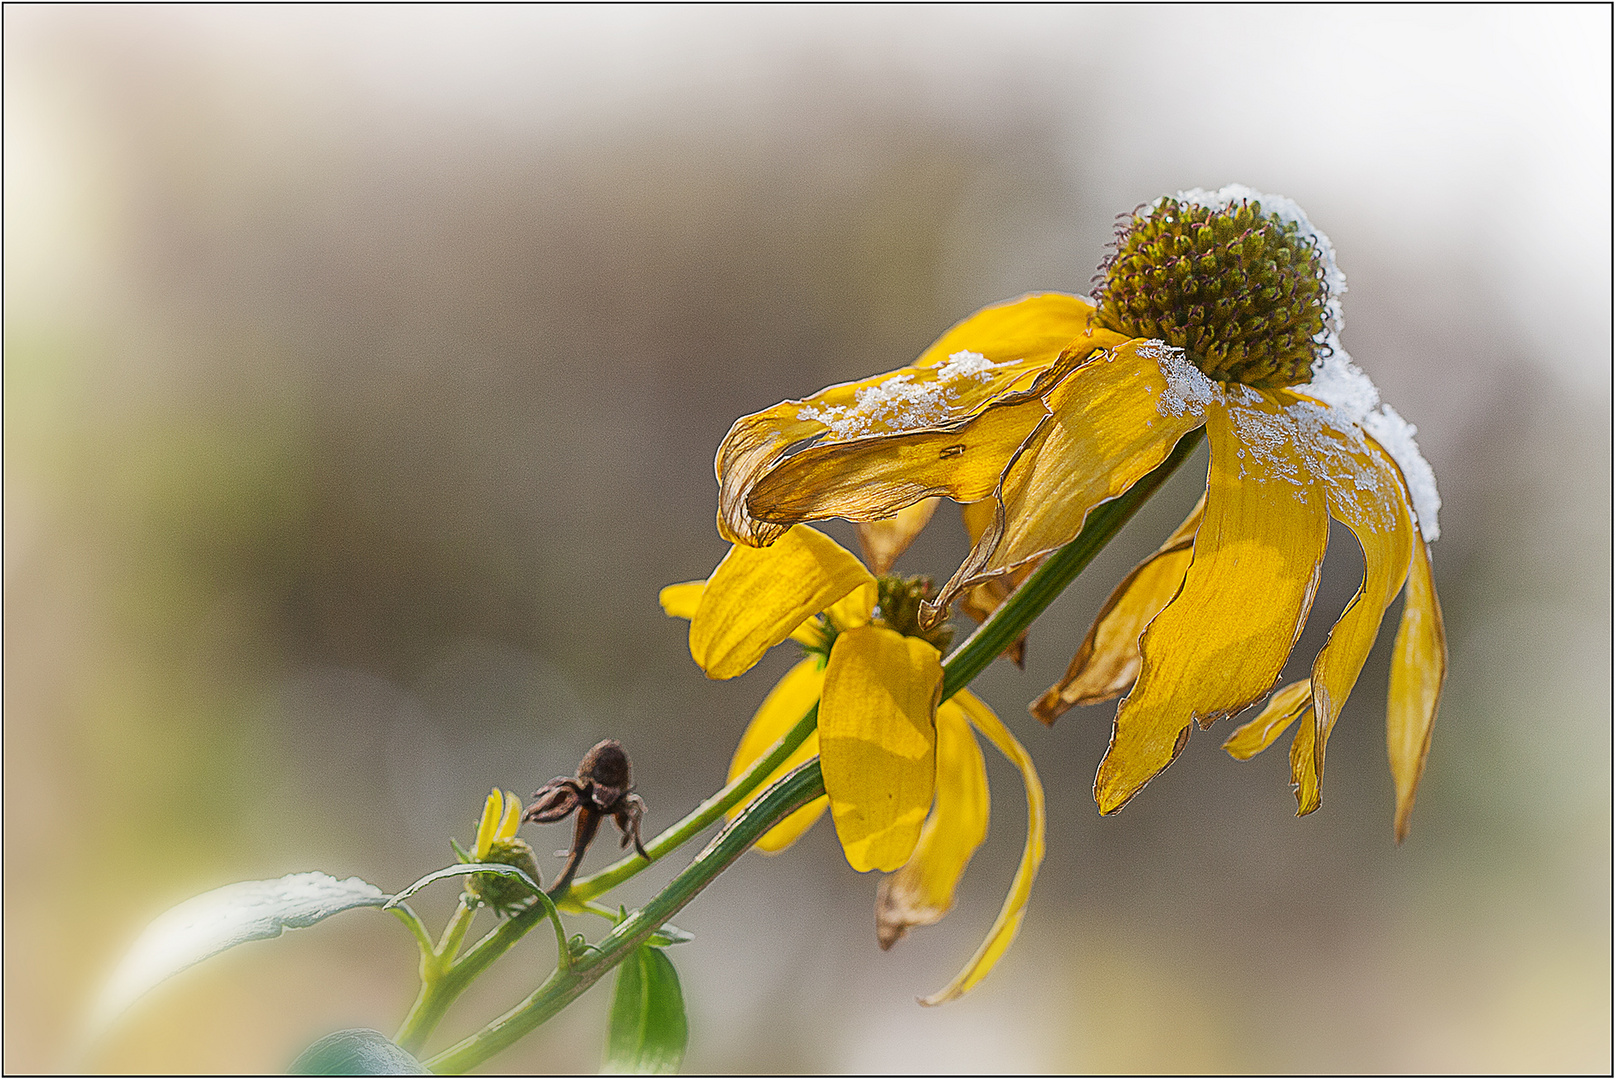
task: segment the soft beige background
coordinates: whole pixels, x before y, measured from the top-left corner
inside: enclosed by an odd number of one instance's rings
[[[1173,189],[1238,180],[1295,197],[1334,239],[1351,282],[1345,344],[1419,432],[1445,498],[1436,562],[1453,664],[1411,840],[1395,848],[1381,730],[1388,629],[1334,738],[1323,810],[1296,821],[1281,748],[1239,765],[1207,734],[1118,818],[1099,819],[1088,794],[1111,712],[1083,710],[1044,731],[1022,708],[1059,673],[1105,592],[1193,502],[1198,457],[1036,627],[1025,674],[1001,663],[977,685],[1036,754],[1051,796],[1050,852],[1020,942],[977,993],[938,1011],[914,1005],[962,963],[997,909],[1021,843],[1021,791],[995,760],[995,824],[951,918],[882,955],[873,944],[873,881],[850,872],[824,826],[783,858],[748,857],[679,918],[699,939],[675,952],[690,997],[693,1071],[1591,1071],[1611,1068],[1610,10],[1583,8],[510,9],[7,8],[5,17],[5,1070],[62,1069],[86,999],[140,925],[174,901],[229,881],[315,868],[397,887],[446,861],[492,783],[527,793],[607,734],[626,741],[657,828],[717,786],[744,720],[790,656],[726,685],[703,680],[654,594],[717,561],[711,453],[736,415],[902,362],[978,305],[1039,287],[1085,291],[1117,213]],[[412,993],[413,946],[388,917],[363,911],[195,969],[151,996],[85,1068],[272,1071],[333,1027],[394,1028]],[[600,988],[496,1065],[585,1072],[597,1066],[607,994]],[[550,963],[538,940],[502,964],[444,1027],[462,1034],[518,999]],[[945,514],[901,566],[946,573],[965,548],[956,519]],[[1358,557],[1341,534],[1319,595],[1323,620],[1351,596]],[[528,829],[541,853],[564,843],[565,829]],[[421,903],[438,920],[454,894],[446,885]],[[1304,635],[1299,671],[1326,628]]]

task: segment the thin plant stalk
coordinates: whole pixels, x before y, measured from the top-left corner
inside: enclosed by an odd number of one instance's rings
[[[755,800],[652,900],[628,917],[571,967],[559,967],[531,996],[479,1032],[425,1062],[434,1072],[457,1073],[474,1067],[543,1023],[635,950],[741,854],[785,817],[825,793],[817,757],[794,769]],[[944,663],[944,700],[969,684],[1064,590],[1201,442],[1199,429],[1183,437],[1160,465],[1120,496],[1092,510],[1079,535],[1044,562]],[[655,840],[654,858],[673,848],[746,796],[741,783],[751,776],[765,776],[791,753],[785,746],[799,732],[798,746],[817,721],[817,705],[762,760]],[[502,925],[476,945],[457,966],[480,970],[509,948],[537,919],[526,911]],[[606,888],[632,876],[647,865],[644,860],[624,860],[574,887],[613,876]]]

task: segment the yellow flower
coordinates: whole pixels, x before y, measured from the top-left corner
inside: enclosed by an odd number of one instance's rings
[[[1143,207],[1121,228],[1095,301],[1054,293],[1034,294],[980,311],[949,331],[911,366],[779,405],[737,421],[719,449],[719,530],[739,544],[768,545],[795,523],[837,516],[864,523],[892,518],[925,499],[945,497],[991,509],[967,558],[924,613],[934,623],[967,590],[1009,580],[1076,536],[1093,507],[1124,492],[1164,459],[1181,438],[1204,427],[1211,451],[1206,497],[1188,521],[1114,593],[1063,681],[1033,707],[1047,722],[1066,707],[1126,692],[1094,787],[1102,814],[1118,809],[1179,754],[1191,729],[1244,710],[1270,693],[1310,611],[1332,517],[1350,527],[1364,552],[1365,577],[1304,682],[1281,689],[1261,716],[1230,739],[1230,753],[1249,757],[1301,717],[1291,756],[1301,813],[1317,808],[1327,738],[1365,660],[1387,606],[1409,582],[1393,658],[1387,745],[1397,790],[1396,835],[1403,838],[1428,747],[1447,658],[1427,546],[1437,535],[1435,483],[1405,424],[1339,347],[1341,275],[1329,242],[1289,200],[1232,186],[1218,192],[1192,191]]]
[[[486,862],[508,864],[524,870],[537,886],[540,882],[540,874],[532,848],[516,835],[522,819],[523,806],[517,794],[494,788],[485,802],[472,851],[461,854],[468,862],[479,863]],[[532,891],[517,880],[491,873],[471,874],[465,891],[485,902],[499,914],[509,914],[525,905],[532,897]]]
[[[957,883],[986,833],[989,807],[985,765],[971,728],[975,726],[1021,770],[1028,793],[1029,827],[1022,862],[1000,915],[976,955],[950,986],[925,1001],[930,1005],[958,996],[986,975],[1015,935],[1043,854],[1043,792],[1028,755],[988,707],[964,689],[943,703],[941,653],[947,630],[924,630],[917,619],[922,587],[890,578],[876,579],[856,557],[816,530],[800,524],[785,531],[766,549],[736,544],[707,580],[668,586],[660,599],[668,615],[690,619],[691,655],[711,678],[729,678],[749,670],[769,648],[791,637],[809,652],[766,697],[738,745],[729,774],[734,780],[818,703],[818,728],[759,789],[818,753],[827,795],[791,814],[756,845],[773,853],[788,847],[829,808],[846,857],[854,869],[888,871],[877,897],[878,938],[885,949],[913,926],[935,923],[952,907]]]

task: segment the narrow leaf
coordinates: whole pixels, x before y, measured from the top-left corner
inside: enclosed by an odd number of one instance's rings
[[[662,950],[643,945],[619,966],[611,1011],[606,1058],[602,1071],[606,1073],[652,1074],[677,1072],[688,1042],[688,1029],[680,981],[673,965]]]
[[[444,868],[425,875],[392,897],[384,897],[385,907],[394,907],[427,885],[445,878],[468,875],[474,873],[491,873],[520,879],[536,895],[543,895],[543,889],[524,871],[509,864],[468,862]]]
[[[431,1075],[430,1071],[409,1053],[396,1045],[379,1032],[369,1029],[350,1029],[333,1033],[318,1040],[300,1055],[288,1070],[291,1075]]]
[[[382,907],[389,898],[379,888],[354,876],[342,881],[320,872],[304,872],[273,880],[239,882],[189,899],[158,917],[141,934],[103,988],[89,1018],[88,1035],[98,1035],[139,997],[166,979],[203,960],[244,942],[279,937],[285,930],[310,926],[332,915],[357,907]]]

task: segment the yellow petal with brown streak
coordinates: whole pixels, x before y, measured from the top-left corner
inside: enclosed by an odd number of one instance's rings
[[[928,430],[961,422],[1010,392],[1024,388],[1081,338],[1100,348],[1121,340],[1120,335],[1092,326],[1093,306],[1083,298],[1057,293],[1032,294],[978,311],[948,331],[911,366],[861,380],[829,387],[806,399],[786,401],[738,420],[720,445],[715,465],[720,485],[718,528],[732,542],[768,544],[785,530],[782,521],[757,521],[747,509],[755,486],[796,448],[813,441],[821,446],[858,439]],[[938,370],[960,351],[980,354],[995,366],[942,380]],[[888,517],[908,503],[901,502],[869,517]]]
[[[1141,636],[1142,669],[1134,688],[1119,706],[1110,744],[1095,781],[1095,797],[1102,813],[1113,813],[1176,757],[1196,721],[1203,726],[1240,710],[1269,693],[1305,621],[1315,591],[1328,534],[1328,515],[1323,493],[1289,442],[1261,437],[1278,424],[1281,407],[1271,397],[1248,390],[1246,404],[1237,407],[1214,403],[1207,406],[1207,434],[1211,449],[1206,506],[1182,589]]]
[[[840,517],[857,522],[886,518],[923,499],[942,495],[964,503],[986,498],[995,492],[1006,467],[1048,414],[1042,399],[1031,397],[1020,401],[997,403],[954,425],[932,426],[896,435],[822,444],[796,454],[759,479],[746,501],[749,515],[760,522],[786,523]]]
[[[883,627],[868,624],[839,634],[829,657],[819,716],[821,766],[837,832],[849,863],[856,870],[895,871],[911,857],[933,798],[935,783],[935,715],[941,693],[942,675],[939,651],[926,642]]]

